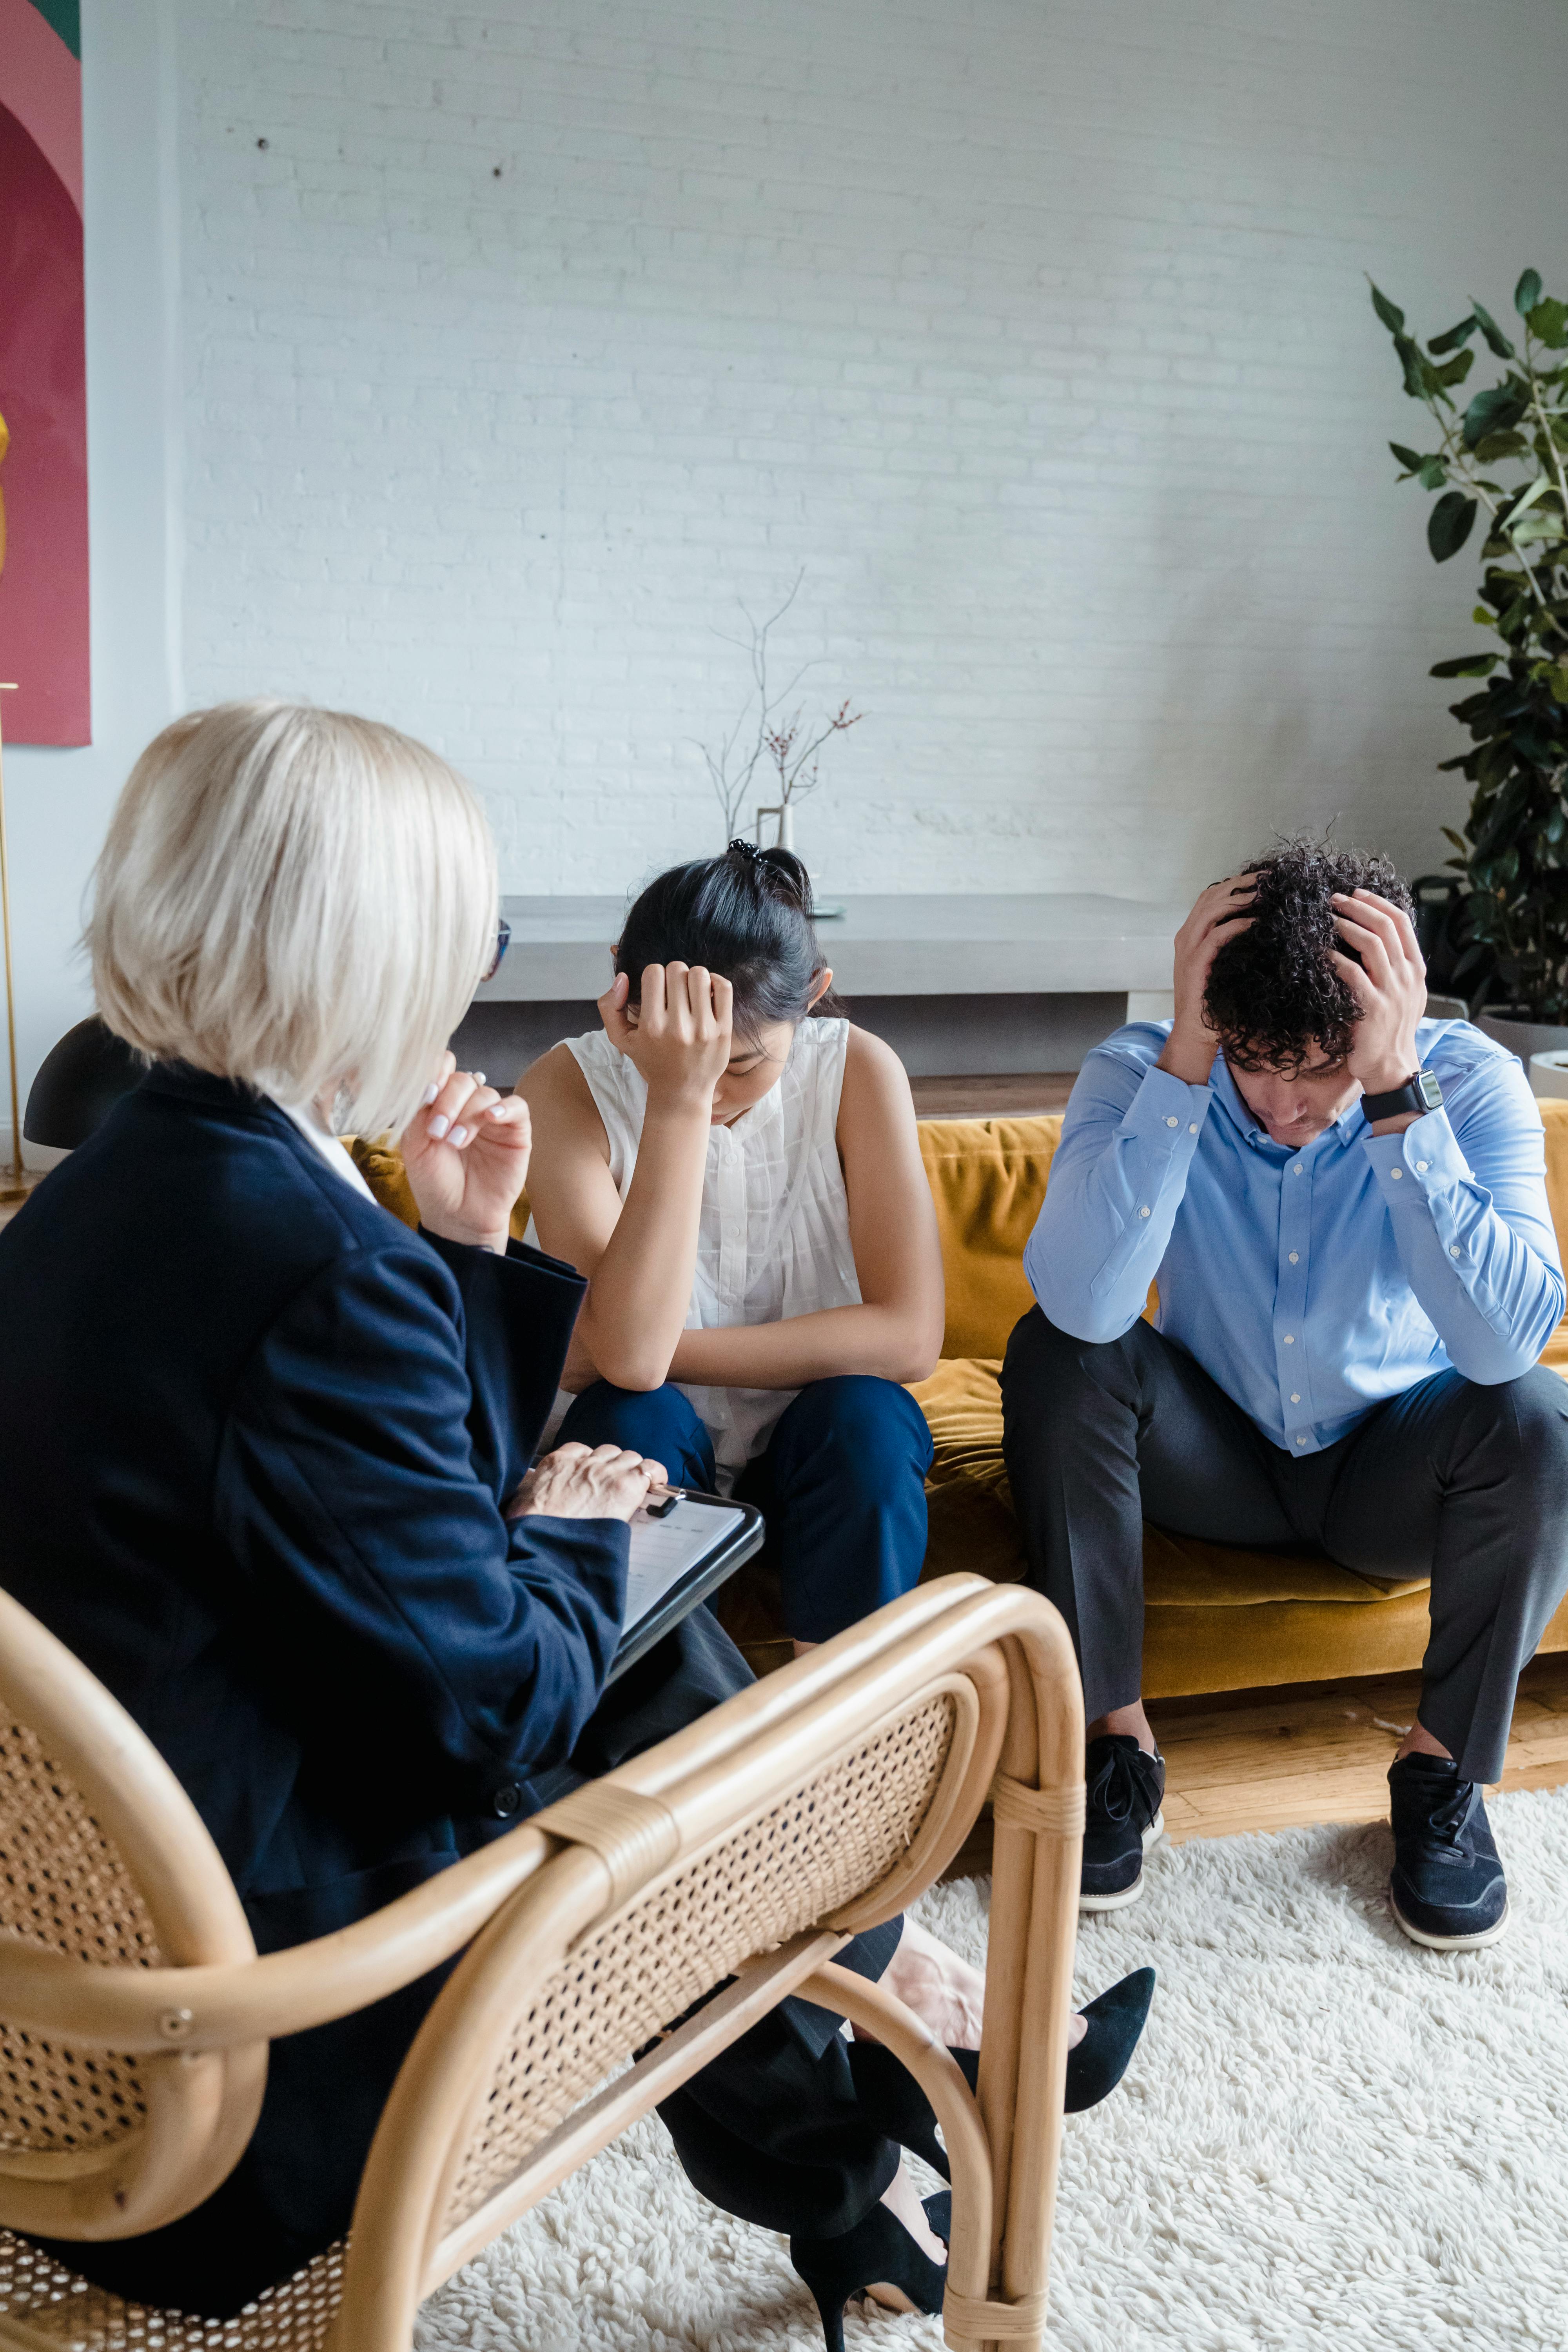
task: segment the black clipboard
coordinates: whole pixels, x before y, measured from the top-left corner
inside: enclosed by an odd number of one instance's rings
[[[605,1682],[613,1682],[647,1652],[693,1609],[706,1600],[741,1566],[759,1552],[766,1538],[763,1515],[752,1505],[685,1488],[676,1494],[679,1504],[742,1514],[741,1525],[724,1529],[709,1549],[703,1552],[636,1622],[625,1631]]]

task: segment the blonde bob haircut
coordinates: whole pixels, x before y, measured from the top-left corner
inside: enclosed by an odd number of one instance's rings
[[[107,1025],[149,1060],[185,1062],[296,1107],[332,1098],[335,1122],[366,1133],[400,1130],[412,1116],[495,948],[498,909],[496,856],[488,824],[473,789],[429,749],[388,727],[362,718],[271,699],[226,704],[175,721],[143,751],[121,794],[96,870],[88,937],[98,1007]]]

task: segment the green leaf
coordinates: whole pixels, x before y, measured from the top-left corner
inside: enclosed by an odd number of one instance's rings
[[[1463,382],[1473,364],[1475,353],[1468,349],[1458,352],[1456,357],[1436,371],[1438,381],[1447,386]]]
[[[1461,549],[1469,536],[1478,510],[1478,501],[1465,497],[1460,491],[1450,489],[1438,499],[1429,517],[1427,533],[1429,547],[1435,560],[1439,562],[1448,560]]]
[[[1441,354],[1462,346],[1476,330],[1479,322],[1473,311],[1457,325],[1429,341],[1428,348],[1433,354]]]
[[[1554,299],[1547,299],[1537,303],[1527,315],[1527,325],[1537,339],[1550,348],[1559,350],[1568,346],[1568,305]]]
[[[1544,493],[1552,487],[1549,477],[1542,475],[1524,488],[1514,500],[1503,520],[1510,526]]]
[[[1491,464],[1504,458],[1529,454],[1530,444],[1524,436],[1510,429],[1504,432],[1488,434],[1477,444],[1475,453],[1479,460],[1485,464]]]
[[[1439,488],[1448,478],[1446,466],[1440,457],[1434,457],[1424,461],[1419,470],[1418,478],[1423,488],[1428,490]]]
[[[1485,677],[1489,676],[1500,658],[1498,654],[1487,653],[1447,659],[1432,666],[1428,675],[1439,678],[1452,678],[1465,677]]]
[[[1527,268],[1521,276],[1514,292],[1514,307],[1521,316],[1527,317],[1530,311],[1542,301],[1542,285],[1539,272],[1532,268]]]
[[[1391,441],[1388,446],[1398,462],[1405,470],[1407,475],[1417,474],[1427,461],[1419,454],[1407,446]]]
[[[1472,300],[1473,313],[1490,349],[1496,357],[1510,360],[1516,356],[1514,345],[1502,333],[1483,306]]]
[[[1510,522],[1508,528],[1510,538],[1518,545],[1560,539],[1564,536],[1564,523],[1561,517],[1550,511],[1536,510],[1524,518],[1516,527]]]
[[[1429,377],[1432,386],[1436,386],[1436,373],[1416,343],[1405,334],[1396,331],[1394,337],[1394,346],[1404,372],[1404,388],[1408,396],[1425,400],[1429,396]]]
[[[1449,826],[1444,825],[1440,828],[1445,837],[1462,854],[1468,854],[1468,845],[1461,835]]]
[[[1391,332],[1397,335],[1405,326],[1405,313],[1389,300],[1368,278],[1373,306],[1379,319]]]
[[[1511,428],[1525,413],[1529,400],[1512,382],[1480,390],[1465,410],[1462,431],[1465,446],[1474,449],[1486,436]]]

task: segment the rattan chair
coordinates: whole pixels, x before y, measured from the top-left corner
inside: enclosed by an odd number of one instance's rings
[[[0,1595],[0,2345],[24,2352],[407,2352],[418,2304],[492,2238],[789,1992],[802,1990],[872,2030],[910,2066],[936,2106],[954,2170],[946,2336],[957,2347],[1036,2346],[1041,2338],[1061,2119],[1083,1804],[1081,1701],[1062,1621],[1032,1592],[955,1575],[921,1588],[361,1923],[309,1946],[258,1958],[236,1891],[188,1799],[135,1725],[67,1650],[14,1602]],[[227,2323],[147,2311],[84,2285],[27,2243],[25,2232],[81,2241],[133,2235],[192,2210],[226,2177],[255,2126],[271,2040],[360,2009],[463,1950],[402,2068],[369,2158],[350,2238]],[[958,1850],[989,1793],[996,1822],[984,2043],[976,2100],[947,2052],[886,1991],[832,1964],[849,1933],[888,1918],[933,1881]]]

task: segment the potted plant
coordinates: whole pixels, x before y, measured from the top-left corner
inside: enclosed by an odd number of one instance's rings
[[[749,634],[744,645],[752,674],[752,687],[733,727],[720,743],[700,745],[721,817],[724,842],[745,824],[752,789],[773,792],[772,802],[754,807],[759,837],[770,819],[776,828],[773,845],[795,851],[795,808],[820,784],[819,754],[830,739],[851,729],[864,714],[851,710],[847,698],[814,726],[804,726],[801,708],[786,715],[783,708],[815,662],[805,663],[781,688],[769,682],[770,634],[793,606],[805,574],[803,568],[780,607],[760,625],[742,605]],[[819,907],[818,914],[842,911]]]
[[[1406,394],[1426,408],[1436,445],[1423,451],[1391,442],[1402,476],[1437,494],[1426,532],[1434,560],[1447,562],[1465,546],[1483,509],[1482,581],[1473,619],[1499,643],[1433,664],[1431,676],[1486,681],[1450,708],[1469,733],[1473,748],[1440,764],[1463,772],[1475,789],[1462,835],[1445,826],[1458,876],[1426,876],[1415,885],[1433,986],[1465,994],[1482,1027],[1521,1054],[1568,1046],[1568,304],[1544,293],[1538,271],[1523,271],[1513,295],[1523,332],[1518,344],[1479,304],[1421,348],[1398,308],[1373,286],[1373,308],[1393,337]],[[1460,395],[1481,344],[1503,368],[1497,381]]]

